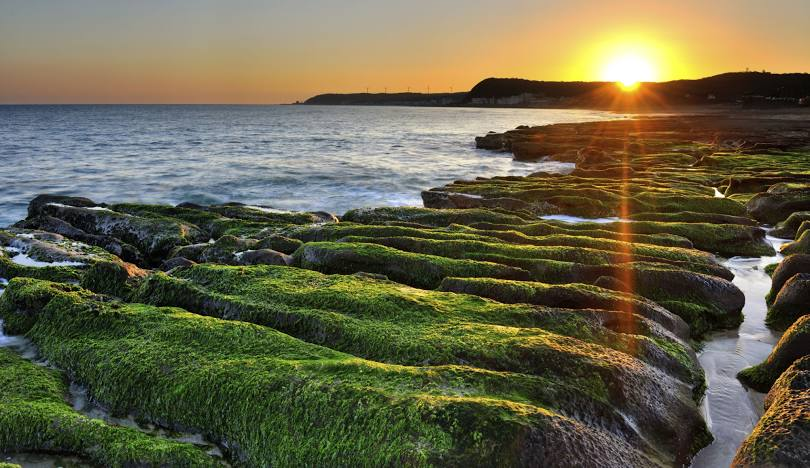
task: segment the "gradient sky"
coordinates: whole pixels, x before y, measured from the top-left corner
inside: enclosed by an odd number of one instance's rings
[[[810,0],[680,0],[676,1],[490,0],[373,1],[355,0],[267,1],[245,0],[153,0],[130,1],[98,0],[48,1],[42,0],[0,0],[0,103],[268,103],[289,102],[323,92],[374,92],[407,90],[437,92],[467,90],[486,76],[558,80],[599,80],[609,58],[630,50],[646,57],[655,67],[657,80],[698,77],[749,68],[775,72],[810,71]]]

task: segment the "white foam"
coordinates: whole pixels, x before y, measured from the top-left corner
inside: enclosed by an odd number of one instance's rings
[[[254,205],[246,205],[243,207],[261,211],[266,213],[277,214],[285,214],[294,213],[293,211],[277,209],[275,208],[258,206]]]
[[[560,221],[571,224],[584,223],[594,223],[603,224],[619,222],[631,222],[631,220],[624,219],[617,217],[589,218],[558,214],[559,215],[546,215],[540,216],[540,219],[555,221]]]
[[[714,197],[717,198],[725,198],[725,195],[719,191],[715,186],[714,189]]]
[[[79,207],[57,203],[48,203],[47,205],[66,208],[78,208],[97,211],[104,211],[111,212],[113,211],[107,208],[98,206],[88,207]]]

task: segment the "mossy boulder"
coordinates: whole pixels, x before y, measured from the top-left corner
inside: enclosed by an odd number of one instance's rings
[[[795,275],[801,273],[806,273],[810,274],[810,254],[794,254],[787,257],[781,262],[775,265],[775,268],[771,274],[772,282],[771,288],[767,298],[769,304],[772,303],[787,281]]]
[[[749,214],[754,218],[763,223],[774,224],[784,221],[795,212],[805,211],[810,210],[810,187],[800,187],[796,188],[780,184],[770,187],[767,192],[760,193],[753,197],[746,205]]]
[[[760,392],[768,392],[773,384],[785,370],[797,360],[810,354],[810,314],[801,317],[787,329],[766,360],[761,364],[744,369],[738,374],[738,378],[746,385]]]
[[[82,278],[83,274],[89,263],[113,258],[107,254],[101,255],[88,246],[68,242],[61,235],[38,231],[15,229],[9,230],[0,230],[0,278],[10,279],[17,277],[28,277],[46,279],[59,282],[77,282]]]
[[[772,235],[779,238],[791,239],[795,238],[799,229],[803,223],[810,220],[810,211],[801,211],[799,212],[795,212],[790,214],[787,219],[777,224],[775,228],[771,232]]]
[[[288,237],[279,234],[275,234],[263,238],[259,240],[255,247],[259,249],[268,249],[280,252],[286,254],[293,254],[303,243],[301,240]],[[339,224],[321,224],[320,226],[336,226]]]
[[[765,402],[766,410],[754,429],[738,450],[732,464],[733,467],[769,466],[778,467],[797,467],[810,465],[810,355],[794,362],[777,380],[769,392]]]
[[[782,246],[780,250],[781,253],[788,256],[798,254],[810,254],[810,228],[810,222],[802,222],[802,228],[798,231],[796,240]]]
[[[178,309],[97,300],[81,290],[67,291],[51,283],[15,278],[0,300],[0,313],[11,333],[25,333],[53,365],[70,369],[72,377],[90,390],[91,396],[115,412],[136,413],[145,420],[198,430],[226,444],[235,463],[254,466],[302,464],[342,464],[360,460],[373,465],[405,464],[413,466],[504,463],[521,466],[557,463],[562,455],[567,462],[613,466],[628,463],[640,466],[686,463],[711,437],[682,383],[621,352],[598,348],[618,359],[600,359],[582,373],[577,366],[558,366],[567,378],[492,371],[465,366],[403,366],[370,361],[302,341],[273,329],[249,323],[205,317]],[[597,350],[576,339],[557,350],[574,355]],[[598,382],[613,374],[610,387]],[[634,425],[629,424],[624,414],[633,414]],[[44,307],[30,308],[34,298]],[[515,350],[524,340],[515,335]],[[644,438],[638,435],[636,427],[644,427]],[[644,401],[636,411],[634,401]],[[561,362],[550,355],[548,362]],[[613,409],[614,402],[624,409]]]
[[[90,245],[99,247],[125,261],[138,264],[143,264],[145,260],[142,253],[135,247],[123,241],[112,236],[89,234],[84,231],[73,226],[69,223],[61,219],[45,215],[25,219],[13,225],[17,228],[35,230],[61,235],[67,238]]]
[[[86,288],[96,292],[114,295],[125,298],[148,273],[135,265],[124,261],[100,248],[69,240],[58,234],[14,228],[0,232],[0,247],[8,250],[0,251],[0,276],[8,279],[16,277],[29,277],[67,283],[80,283]],[[21,255],[21,260],[17,259],[14,255]]]
[[[54,370],[34,364],[20,357],[12,349],[0,348],[0,450],[4,453],[27,452],[72,455],[97,465],[110,467],[149,466],[215,467],[224,465],[193,445],[148,435],[137,430],[107,424],[100,420],[87,417],[75,411],[66,401],[68,390],[64,377]]]
[[[102,207],[81,207],[52,202],[42,203],[42,198],[36,197],[29,206],[29,216],[48,216],[60,219],[88,234],[114,237],[125,243],[137,247],[147,261],[155,261],[161,259],[172,249],[180,245],[186,245],[203,239],[206,235],[195,226],[171,218],[143,217],[118,212]]]
[[[766,316],[766,323],[770,326],[779,329],[785,329],[795,322],[798,318],[806,314],[810,313],[810,273],[799,273],[794,275],[788,280],[784,284],[770,306]]]

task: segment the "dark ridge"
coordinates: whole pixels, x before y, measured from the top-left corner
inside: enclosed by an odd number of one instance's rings
[[[362,93],[340,94],[334,93],[317,95],[306,100],[303,104],[312,105],[426,105],[446,105],[459,104],[463,101],[467,94],[466,92],[448,93],[429,93],[431,94],[406,92],[407,93]]]

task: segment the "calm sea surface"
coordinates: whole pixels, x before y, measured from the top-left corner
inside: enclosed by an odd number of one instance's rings
[[[185,201],[207,204],[236,201],[294,210],[325,210],[339,214],[356,207],[391,205],[421,205],[420,191],[457,179],[501,175],[524,175],[545,168],[553,169],[554,163],[524,163],[512,161],[510,154],[500,154],[474,149],[474,137],[491,130],[503,131],[521,124],[533,125],[594,120],[620,117],[603,112],[570,110],[295,106],[0,106],[0,227],[24,217],[27,202],[39,192],[85,196],[100,202],[136,201],[173,204]]]

